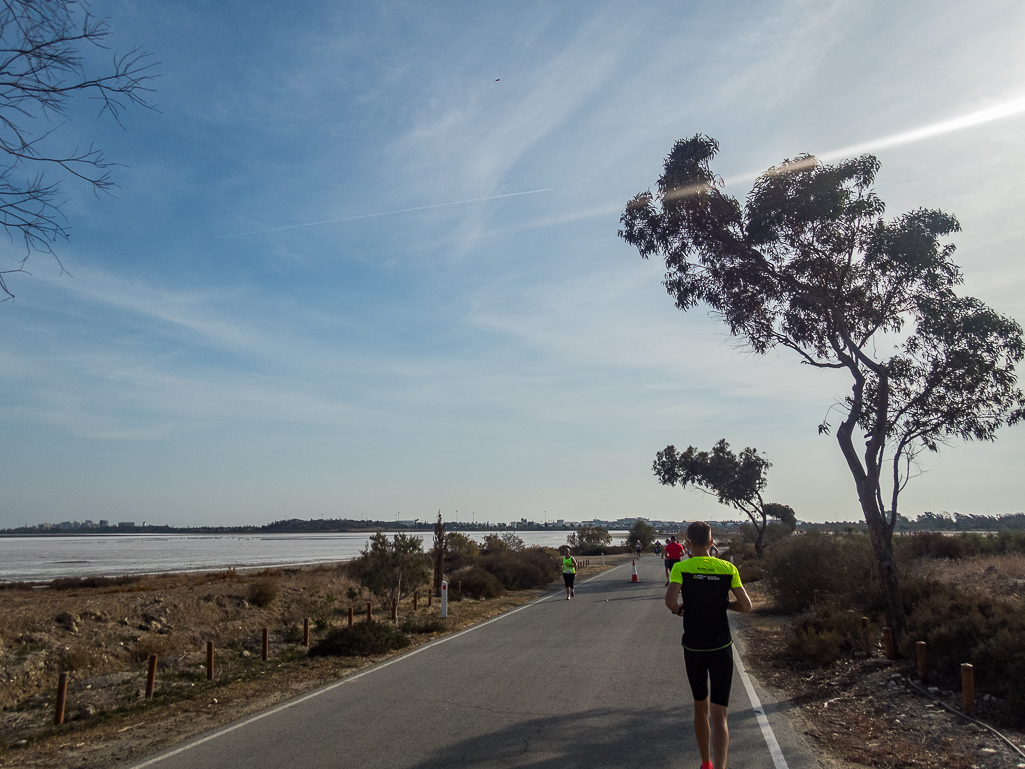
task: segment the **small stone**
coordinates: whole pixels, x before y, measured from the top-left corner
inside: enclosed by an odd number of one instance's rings
[[[995,755],[998,751],[995,749],[986,747],[988,748],[981,748],[979,751],[980,754],[985,755]]]
[[[878,668],[889,667],[893,665],[893,661],[885,658],[874,658],[872,659],[866,660],[865,665],[868,667]]]
[[[928,693],[936,694],[940,692],[940,688],[933,686],[931,686],[927,688]]]
[[[218,700],[216,698],[212,698],[209,704],[214,705],[218,704]]]

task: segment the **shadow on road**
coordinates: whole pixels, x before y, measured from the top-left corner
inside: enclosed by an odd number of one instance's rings
[[[673,708],[639,711],[625,706],[605,709],[594,709],[577,714],[544,716],[520,722],[507,728],[453,742],[447,747],[425,756],[412,766],[423,769],[461,765],[551,767],[555,769],[602,766],[636,766],[669,767],[680,763],[672,756],[679,751],[693,749],[696,763],[697,753],[682,717],[682,711]],[[488,712],[481,712],[481,721],[487,722]],[[459,725],[453,724],[452,729],[458,731]]]

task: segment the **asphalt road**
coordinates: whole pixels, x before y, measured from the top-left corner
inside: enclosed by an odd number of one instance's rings
[[[488,622],[405,655],[138,764],[163,769],[266,769],[348,767],[392,769],[439,767],[644,767],[650,769],[700,766],[692,730],[692,699],[686,682],[680,643],[681,623],[663,607],[664,577],[660,561],[650,556],[638,560],[640,583],[632,583],[629,562],[577,586],[575,599],[566,602],[562,590]],[[730,712],[730,767],[750,769],[804,769],[818,765],[756,686],[752,689],[765,705],[756,711],[740,669],[735,673]]]

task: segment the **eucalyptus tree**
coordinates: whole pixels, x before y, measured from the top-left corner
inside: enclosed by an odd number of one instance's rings
[[[691,445],[681,453],[672,445],[657,453],[652,470],[662,485],[691,487],[716,497],[720,503],[744,512],[755,529],[755,547],[759,558],[764,556],[764,538],[768,517],[778,518],[786,524],[793,511],[789,506],[764,501],[761,493],[767,482],[767,473],[772,464],[754,448],[748,446],[738,454],[733,452],[725,439],[720,439],[710,451],[701,451]]]
[[[806,154],[768,169],[757,180],[743,204],[722,191],[723,182],[708,166],[719,149],[715,139],[697,135],[677,142],[666,159],[656,192],[641,192],[627,203],[619,234],[645,258],[656,256],[666,261],[665,287],[681,311],[705,304],[724,321],[732,335],[758,354],[780,347],[792,350],[803,364],[844,374],[850,391],[837,405],[842,415],[834,433],[851,474],[875,552],[887,619],[898,634],[905,629],[904,608],[891,545],[900,494],[916,471],[919,456],[954,440],[993,440],[997,428],[1019,422],[1025,414],[1025,400],[1013,369],[1025,353],[1021,326],[974,298],[957,294],[963,276],[952,260],[955,247],[944,239],[960,229],[956,218],[939,210],[919,209],[888,219],[872,185],[881,164],[870,154],[827,165]],[[828,435],[832,426],[823,420],[817,432]]]
[[[33,251],[52,252],[52,243],[69,235],[61,208],[63,201],[62,182],[72,180],[84,183],[95,192],[109,191],[113,184],[109,170],[112,165],[95,145],[84,148],[62,130],[71,102],[82,97],[95,100],[100,112],[119,122],[122,111],[131,104],[150,107],[147,98],[154,75],[146,52],[137,48],[122,54],[109,55],[106,44],[110,29],[105,21],[91,16],[86,0],[9,0],[0,4],[0,225],[12,239],[21,239],[25,249],[21,257],[0,262],[0,294],[11,296],[4,275],[23,271],[26,260]]]

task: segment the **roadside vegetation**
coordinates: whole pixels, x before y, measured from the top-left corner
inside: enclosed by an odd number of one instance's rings
[[[1025,677],[1025,531],[1002,531],[995,534],[955,534],[923,533],[895,538],[894,549],[903,592],[907,632],[897,643],[898,664],[915,676],[915,642],[926,641],[928,651],[926,677],[931,685],[959,692],[961,663],[973,664],[978,698],[985,698],[991,718],[1008,726],[1025,727],[1025,696],[1019,684]],[[874,551],[867,534],[853,531],[835,536],[812,532],[773,541],[760,562],[753,558],[753,548],[739,540],[731,543],[730,552],[739,563],[744,582],[757,582],[770,599],[773,610],[791,616],[789,650],[811,666],[827,667],[842,661],[881,655],[878,642],[887,611],[879,591]],[[862,630],[861,617],[869,618],[868,633]]]
[[[432,553],[424,553],[419,538],[374,536],[359,559],[339,564],[286,569],[58,580],[46,587],[12,583],[0,595],[0,766],[20,765],[31,750],[57,750],[71,731],[74,742],[133,744],[135,732],[120,733],[127,723],[162,723],[188,712],[202,712],[205,717],[232,718],[371,664],[377,659],[484,620],[532,600],[560,576],[556,550],[527,546],[514,534],[492,535],[477,543],[461,533],[447,533],[443,575],[449,584],[449,617],[442,619],[432,588]],[[53,727],[58,672],[71,672],[65,724]],[[147,661],[151,653],[158,656],[157,686],[153,699],[144,698]],[[215,643],[215,673],[212,682],[206,678],[206,642]],[[269,660],[262,659],[262,628],[268,628]],[[310,620],[310,647],[304,645],[304,619]]]

